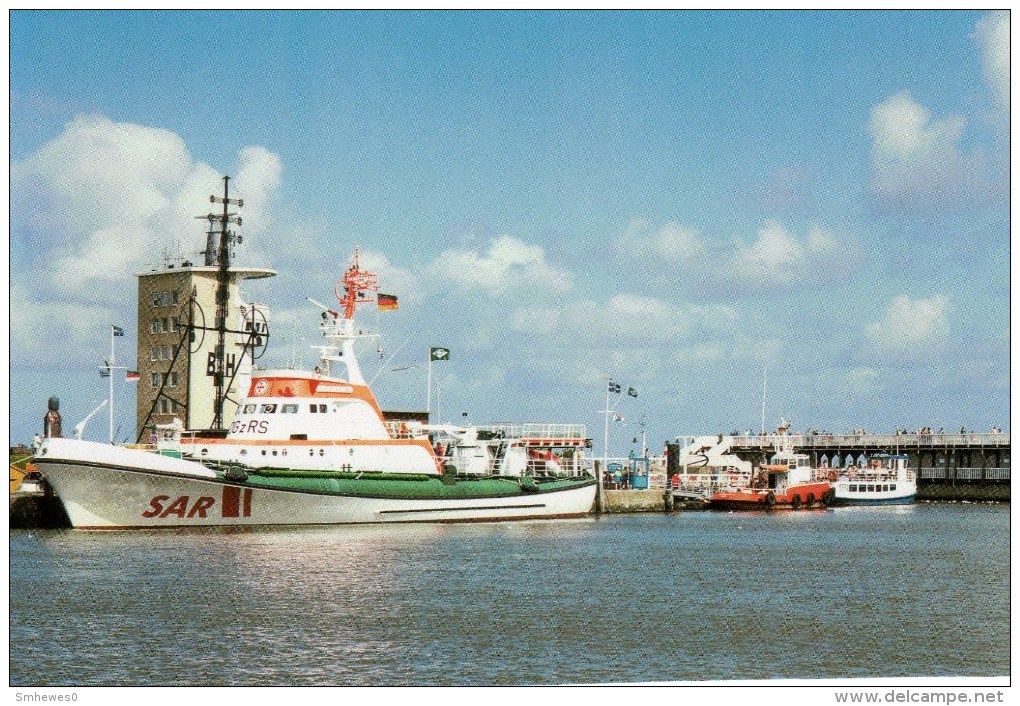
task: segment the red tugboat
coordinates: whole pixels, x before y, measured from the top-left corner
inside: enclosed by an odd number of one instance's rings
[[[781,451],[775,454],[769,464],[762,465],[757,476],[753,476],[749,487],[726,489],[715,492],[711,497],[710,508],[715,509],[745,510],[794,509],[829,506],[836,494],[826,473],[812,469],[808,455]]]

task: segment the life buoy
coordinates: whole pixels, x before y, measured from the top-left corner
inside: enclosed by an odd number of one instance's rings
[[[769,507],[773,507],[776,502],[776,498],[774,492],[770,491],[765,495],[765,504]]]
[[[791,502],[793,510],[796,510],[800,508],[801,504],[801,500],[799,495],[794,495]]]

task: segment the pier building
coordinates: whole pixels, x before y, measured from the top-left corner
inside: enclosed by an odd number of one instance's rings
[[[252,363],[265,348],[268,331],[269,307],[245,300],[239,289],[239,281],[275,276],[276,272],[268,269],[230,267],[229,272],[227,305],[221,308],[216,303],[218,267],[195,264],[186,260],[165,264],[162,269],[138,274],[137,345],[136,437],[143,442],[156,426],[179,418],[187,429],[213,428],[217,381],[221,379],[226,398],[219,427],[228,427],[233,420],[237,399],[247,393]],[[225,317],[226,334],[222,371],[216,359],[216,318]]]

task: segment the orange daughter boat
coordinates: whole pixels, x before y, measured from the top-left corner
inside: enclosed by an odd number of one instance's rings
[[[710,507],[714,509],[739,509],[743,510],[764,509],[797,509],[815,507],[827,507],[832,501],[835,493],[825,469],[816,470],[812,468],[808,455],[782,451],[775,454],[769,464],[762,465],[758,474],[752,476],[750,487],[722,489],[711,496]]]

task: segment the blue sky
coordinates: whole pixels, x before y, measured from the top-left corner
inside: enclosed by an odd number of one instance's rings
[[[625,453],[644,422],[652,448],[677,435],[758,428],[764,368],[768,367],[767,423],[787,415],[798,429],[1009,427],[1008,16],[984,12],[883,12],[427,13],[11,12],[11,436],[26,441],[39,428],[47,397],[58,395],[70,427],[107,394],[95,368],[107,351],[109,324],[126,325],[121,353],[133,353],[135,277],[167,249],[193,254],[203,243],[199,215],[226,173],[246,202],[240,263],[273,267],[280,276],[248,286],[247,294],[274,307],[270,358],[312,364],[315,312],[304,299],[327,297],[357,243],[402,308],[378,318],[386,358],[364,354],[384,408],[422,408],[425,395],[425,369],[389,370],[424,362],[429,345],[449,346],[452,361],[434,369],[442,417],[477,421],[560,421],[586,423],[600,444],[606,375],[638,389],[639,397],[614,400],[626,422],[613,428],[612,448]],[[118,407],[125,431],[132,425],[133,389],[118,381]]]

